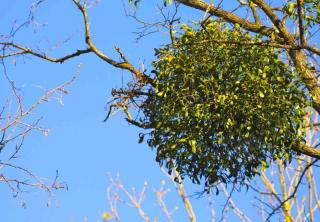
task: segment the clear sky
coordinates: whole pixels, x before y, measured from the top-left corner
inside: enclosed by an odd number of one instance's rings
[[[48,196],[45,192],[34,190],[23,195],[23,200],[28,204],[26,210],[20,206],[21,200],[13,197],[4,184],[0,184],[0,191],[3,201],[0,202],[1,222],[64,221],[81,221],[86,217],[91,221],[101,220],[101,213],[108,209],[106,195],[107,188],[110,184],[108,175],[116,176],[118,174],[126,187],[142,187],[145,181],[150,185],[146,203],[147,211],[151,218],[157,214],[161,215],[153,196],[153,187],[160,187],[162,179],[166,179],[155,160],[155,155],[146,144],[138,144],[138,134],[140,130],[127,124],[120,113],[110,119],[107,123],[103,122],[106,112],[105,108],[112,88],[121,86],[122,78],[126,78],[129,74],[111,67],[92,55],[85,55],[62,64],[51,64],[29,56],[23,59],[18,59],[15,67],[9,60],[7,66],[9,75],[22,90],[25,104],[30,104],[36,101],[44,90],[48,90],[70,79],[78,69],[79,64],[83,64],[80,74],[76,81],[68,88],[69,94],[65,96],[63,107],[54,99],[42,105],[34,111],[34,117],[44,117],[40,125],[50,129],[49,137],[45,137],[38,133],[32,133],[26,140],[20,157],[15,163],[28,168],[38,175],[52,180],[55,175],[55,170],[59,170],[60,180],[66,182],[69,189],[55,192],[55,197],[50,208],[46,207]],[[162,34],[148,37],[138,43],[134,42],[135,35],[131,33],[136,30],[137,26],[132,19],[125,17],[121,1],[104,1],[89,10],[90,16],[93,40],[107,55],[117,59],[113,49],[115,45],[120,47],[133,64],[138,65],[140,59],[149,64],[152,59],[153,48],[166,41],[166,36]],[[43,49],[47,49],[68,38],[71,40],[49,53],[53,56],[60,56],[79,48],[84,48],[82,18],[72,1],[60,0],[43,2],[36,12],[36,24],[20,31],[14,41],[30,46],[40,45]],[[4,3],[0,10],[1,33],[8,33],[14,20],[22,23],[28,16],[31,1],[12,1]],[[143,16],[155,19],[158,17],[146,13],[147,10],[157,11],[153,3],[144,4],[140,11]],[[134,214],[128,207],[124,207],[122,213],[122,221],[128,221]],[[173,197],[169,203],[172,209],[181,202],[173,193]],[[8,89],[3,80],[0,90],[2,95],[8,95]],[[181,218],[186,217],[182,208],[176,215]],[[194,191],[201,190],[201,187],[194,187]],[[198,199],[194,202],[203,202]]]
[[[122,80],[130,74],[114,68],[100,60],[95,55],[84,55],[61,64],[53,64],[29,56],[17,60],[15,66],[11,60],[7,61],[8,73],[22,90],[25,105],[32,104],[42,95],[43,89],[48,90],[70,79],[76,72],[80,63],[82,66],[79,77],[68,89],[69,94],[65,95],[62,106],[55,99],[43,104],[33,112],[34,117],[44,117],[40,125],[51,129],[47,137],[33,132],[26,140],[20,157],[14,162],[29,169],[38,175],[50,179],[54,178],[56,170],[59,170],[60,180],[66,182],[69,189],[55,192],[55,197],[51,202],[51,207],[47,207],[48,195],[44,192],[36,190],[23,194],[23,199],[27,204],[27,208],[20,207],[21,200],[13,197],[6,185],[0,183],[0,206],[1,222],[24,222],[83,221],[84,217],[91,221],[102,221],[101,213],[109,209],[106,194],[107,187],[110,185],[109,174],[115,177],[118,173],[125,187],[140,189],[146,180],[149,186],[144,207],[151,218],[157,215],[163,221],[160,210],[156,203],[152,189],[160,187],[163,178],[167,181],[168,186],[172,186],[155,161],[155,153],[144,143],[138,145],[138,135],[141,130],[127,124],[120,113],[110,118],[108,122],[103,122],[106,112],[105,108],[112,88],[122,86]],[[93,40],[108,56],[117,59],[113,46],[119,46],[132,63],[138,66],[142,60],[148,68],[153,58],[153,48],[167,42],[168,38],[164,33],[149,36],[136,43],[134,33],[138,26],[132,19],[124,16],[122,1],[110,1],[104,0],[89,10]],[[60,56],[80,48],[84,48],[82,17],[70,0],[48,0],[41,4],[36,13],[36,23],[20,31],[14,41],[30,46],[38,46],[43,49],[49,49],[65,39],[70,39],[49,53],[53,56]],[[13,0],[2,3],[0,10],[0,33],[8,33],[15,19],[20,23],[26,19],[32,1]],[[198,216],[198,221],[210,221],[210,213],[207,198],[191,198]],[[158,18],[155,1],[143,1],[138,11],[138,15],[150,20]],[[128,207],[122,207],[120,211],[123,221],[140,221],[133,210]],[[191,20],[201,18],[203,14],[183,8],[181,15]],[[244,197],[248,200],[241,205],[249,210],[251,194],[243,192],[242,196],[235,194],[235,201],[242,201]],[[168,199],[168,205],[172,209],[181,202],[173,190]],[[8,96],[8,89],[1,76],[0,91],[1,104]],[[187,192],[192,195],[203,187],[193,185],[186,180]],[[214,202],[219,215],[226,198],[215,198]],[[177,221],[185,221],[186,215],[181,206],[179,211],[175,213]],[[256,214],[253,208],[245,213],[251,215]]]

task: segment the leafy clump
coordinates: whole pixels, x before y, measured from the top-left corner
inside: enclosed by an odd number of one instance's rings
[[[279,57],[279,50],[269,47],[249,43],[262,41],[237,28],[228,28],[219,22],[211,22],[203,28],[195,29],[187,25],[182,25],[181,32],[175,39],[175,43],[156,50],[157,59],[154,63],[154,86],[150,90],[148,98],[144,102],[142,108],[144,115],[143,123],[152,127],[148,144],[157,150],[156,160],[161,164],[165,164],[170,172],[174,166],[183,177],[187,176],[191,178],[193,182],[200,183],[203,178],[207,189],[213,186],[218,182],[243,184],[245,180],[254,176],[260,167],[267,167],[269,160],[276,158],[282,158],[285,162],[291,159],[293,152],[290,148],[291,144],[303,141],[302,122],[308,100],[298,80],[297,73]]]

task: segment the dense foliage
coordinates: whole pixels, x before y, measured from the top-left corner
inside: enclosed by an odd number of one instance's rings
[[[280,57],[280,51],[271,47],[248,43],[261,41],[238,28],[229,28],[219,22],[211,22],[203,28],[193,28],[185,24],[181,26],[180,34],[176,36],[175,43],[156,50],[157,59],[154,63],[154,85],[142,107],[144,114],[143,123],[152,127],[148,142],[150,146],[156,149],[158,162],[165,165],[169,171],[175,166],[182,176],[187,176],[197,183],[204,179],[206,188],[214,186],[217,182],[242,184],[245,180],[254,176],[260,167],[267,167],[270,159],[279,157],[289,162],[293,154],[290,145],[295,142],[302,142],[304,134],[302,128],[304,109],[307,105],[307,98],[295,70]],[[240,41],[249,44],[236,44]]]

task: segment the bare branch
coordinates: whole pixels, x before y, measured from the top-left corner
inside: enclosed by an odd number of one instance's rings
[[[32,105],[30,106],[28,110],[22,113],[13,120],[8,123],[7,125],[2,128],[0,128],[0,131],[4,131],[13,125],[17,123],[32,112],[37,106],[48,99],[51,95],[55,93],[56,91],[63,90],[63,88],[69,85],[74,82],[76,78],[79,73],[79,69],[78,72],[75,76],[74,76],[68,81],[53,89],[47,92],[39,99]]]
[[[183,202],[184,206],[186,210],[190,221],[192,222],[196,222],[196,216],[193,209],[192,205],[186,194],[184,187],[182,183],[182,180],[178,172],[174,167],[173,172],[171,175],[169,175],[163,170],[164,173],[170,178],[177,190],[179,195],[181,198]]]
[[[300,4],[302,4],[301,0],[297,0],[298,15],[299,29],[300,41],[302,46],[305,46],[306,44],[305,36],[304,32],[303,17],[302,19],[303,14],[302,9],[302,5]]]
[[[190,7],[201,10],[205,12],[206,11],[214,16],[220,17],[221,18],[228,22],[241,25],[244,29],[257,33],[260,33],[266,36],[269,36],[276,31],[273,28],[267,27],[263,25],[250,22],[247,20],[237,16],[234,14],[230,12],[206,3],[200,0],[178,0],[178,2]],[[281,42],[281,38],[277,36],[275,38]]]
[[[251,3],[253,2],[249,2],[249,6],[251,10],[256,24],[262,24],[262,23],[256,9],[256,6],[253,4]]]
[[[168,209],[166,204],[163,199],[165,195],[169,192],[169,189],[164,189],[165,181],[164,179],[161,183],[161,187],[160,189],[155,191],[157,198],[158,203],[163,212],[165,216],[169,222],[173,222],[173,220],[171,216],[172,212],[171,214]]]
[[[296,185],[294,190],[290,196],[281,202],[281,204],[272,211],[267,218],[267,221],[269,221],[272,216],[280,209],[284,206],[285,203],[295,197],[296,194],[300,184],[301,183],[303,178],[305,174],[311,166],[312,167],[318,160],[317,158],[310,163],[306,165],[302,172],[298,181],[297,185]]]
[[[20,50],[20,51],[9,54],[6,54],[0,55],[0,59],[2,59],[14,56],[19,55],[29,54],[42,59],[46,60],[50,62],[59,63],[64,63],[65,61],[75,57],[77,57],[83,54],[86,54],[91,52],[91,49],[87,48],[88,49],[78,50],[75,52],[67,55],[60,58],[54,58],[50,57],[45,54],[42,54],[35,51],[29,48],[24,47],[20,45],[13,43],[4,42],[0,42],[0,45],[4,46],[5,48],[8,47],[12,47],[12,48]]]
[[[224,193],[227,198],[227,203],[229,203],[235,214],[236,215],[237,215],[240,220],[240,221],[247,222],[251,222],[251,221],[237,206],[234,202],[231,197],[232,193],[232,192],[229,194],[225,186],[223,185],[220,186]]]
[[[295,45],[294,37],[292,36],[285,26],[280,20],[273,9],[263,0],[252,0],[255,4],[263,10],[270,19],[275,26],[281,34],[281,35],[287,43],[291,45]]]
[[[91,37],[89,23],[86,5],[86,1],[82,6],[77,0],[73,0],[73,1],[76,5],[81,13],[83,17],[85,28],[85,41],[91,51],[97,55],[100,58],[109,64],[117,68],[121,68],[122,69],[127,70],[134,74],[136,78],[140,80],[141,84],[143,84],[149,81],[149,79],[145,74],[141,72],[137,69],[130,63],[128,61],[118,62],[110,58],[97,48],[93,42],[92,43]],[[121,52],[120,57],[123,57],[123,54]]]

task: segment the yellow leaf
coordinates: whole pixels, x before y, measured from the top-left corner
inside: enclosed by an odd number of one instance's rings
[[[164,93],[163,90],[162,92],[158,92],[157,95],[157,96],[161,97]]]
[[[280,82],[283,82],[284,81],[282,77],[279,76],[275,78]]]
[[[170,63],[172,61],[174,57],[172,56],[168,56],[167,59]]]
[[[289,4],[288,12],[291,14],[292,14],[296,5],[296,3],[292,2]]]
[[[265,97],[264,93],[260,91],[259,94],[260,97],[263,98]]]
[[[102,215],[102,217],[105,221],[109,221],[110,220],[112,215],[108,212],[104,212]]]
[[[197,149],[196,148],[196,141],[195,140],[191,140],[190,142],[191,148],[192,153],[196,153]]]

